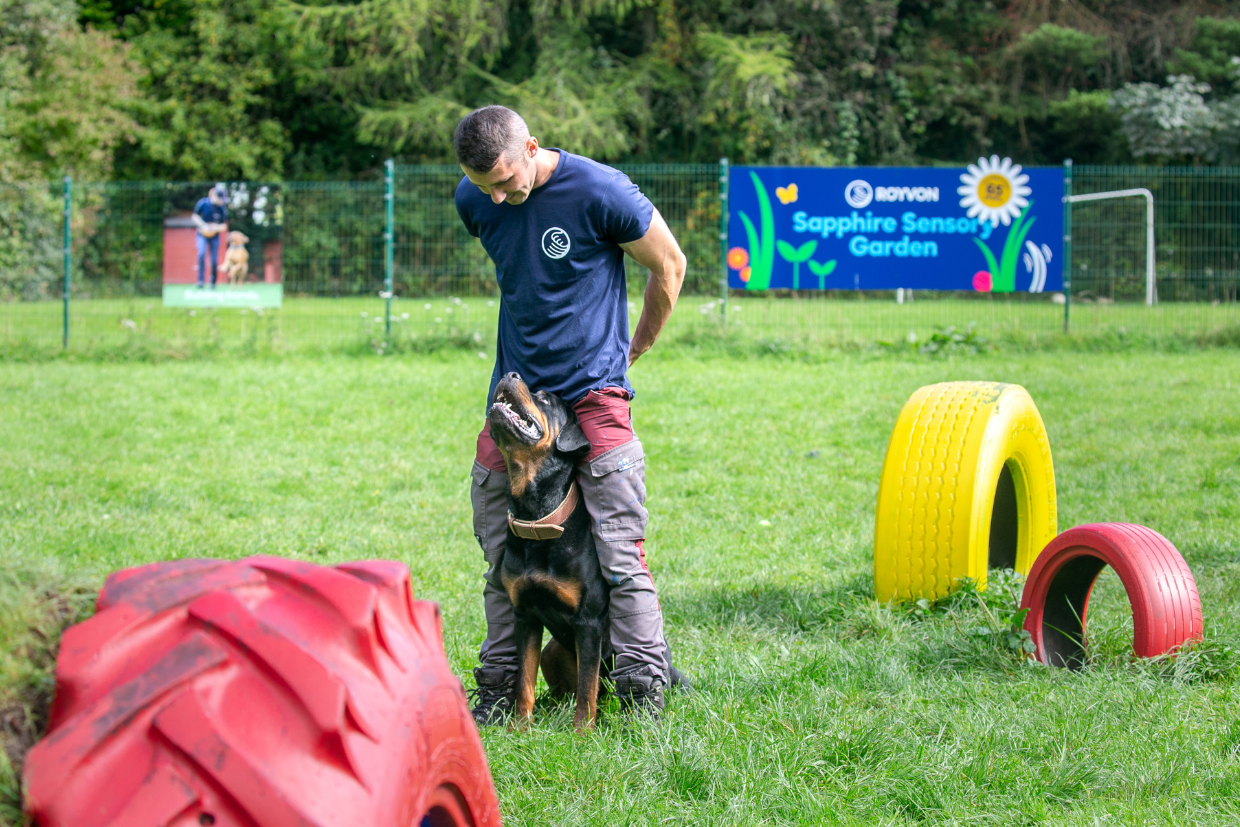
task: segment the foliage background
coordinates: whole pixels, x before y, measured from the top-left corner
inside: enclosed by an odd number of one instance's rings
[[[612,162],[734,161],[800,164],[954,164],[991,153],[1011,155],[1026,163],[1216,163],[1233,161],[1240,141],[1240,107],[1235,102],[1240,33],[1236,3],[1192,0],[753,0],[365,0],[343,4],[256,0],[0,0],[0,181],[44,179],[68,172],[80,179],[339,179],[377,176],[386,156],[406,162],[451,162],[449,135],[458,117],[475,106],[498,101],[520,110],[543,141]]]

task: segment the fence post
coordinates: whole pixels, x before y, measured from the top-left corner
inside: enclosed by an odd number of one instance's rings
[[[1065,159],[1063,163],[1064,175],[1064,233],[1063,276],[1065,304],[1064,302],[1064,332],[1069,333],[1071,294],[1071,253],[1072,231],[1071,225],[1072,211],[1070,197],[1072,193],[1072,167],[1073,163],[1071,159]]]
[[[72,182],[71,177],[66,175],[63,180],[63,197],[64,201],[63,212],[63,327],[62,346],[67,349],[69,341],[71,274],[71,216]]]
[[[726,325],[727,315],[728,285],[729,270],[727,260],[728,227],[729,215],[729,159],[725,157],[719,160],[720,173],[719,182],[719,192],[721,212],[720,221],[721,281],[721,322]]]
[[[1147,280],[1146,305],[1152,307],[1157,300],[1156,283],[1156,253],[1154,220],[1155,222],[1154,203],[1152,193],[1147,193],[1147,216],[1146,220],[1147,230],[1146,244],[1147,248],[1146,267]]]
[[[385,334],[390,337],[391,329],[391,310],[394,285],[393,263],[394,229],[394,162],[391,158],[385,161],[385,194],[384,277],[386,306],[385,311]]]

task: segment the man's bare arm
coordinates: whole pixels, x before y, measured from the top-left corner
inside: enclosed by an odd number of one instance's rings
[[[633,259],[650,270],[650,276],[645,292],[643,309],[630,345],[629,362],[630,366],[644,353],[651,348],[670,317],[684,280],[687,261],[674,237],[659,212],[655,209],[647,232],[641,239],[620,245]]]

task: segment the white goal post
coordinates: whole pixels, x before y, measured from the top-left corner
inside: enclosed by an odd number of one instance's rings
[[[1147,204],[1146,227],[1146,306],[1153,306],[1156,300],[1155,275],[1154,199],[1151,191],[1145,188],[1135,188],[1115,191],[1065,196],[1064,201],[1071,203],[1130,197],[1145,197]]]

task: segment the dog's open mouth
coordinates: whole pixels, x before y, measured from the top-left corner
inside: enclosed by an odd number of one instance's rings
[[[543,427],[537,418],[526,413],[526,406],[512,396],[504,387],[497,391],[495,400],[487,413],[493,430],[504,429],[519,440],[532,444],[538,442],[543,437]]]

